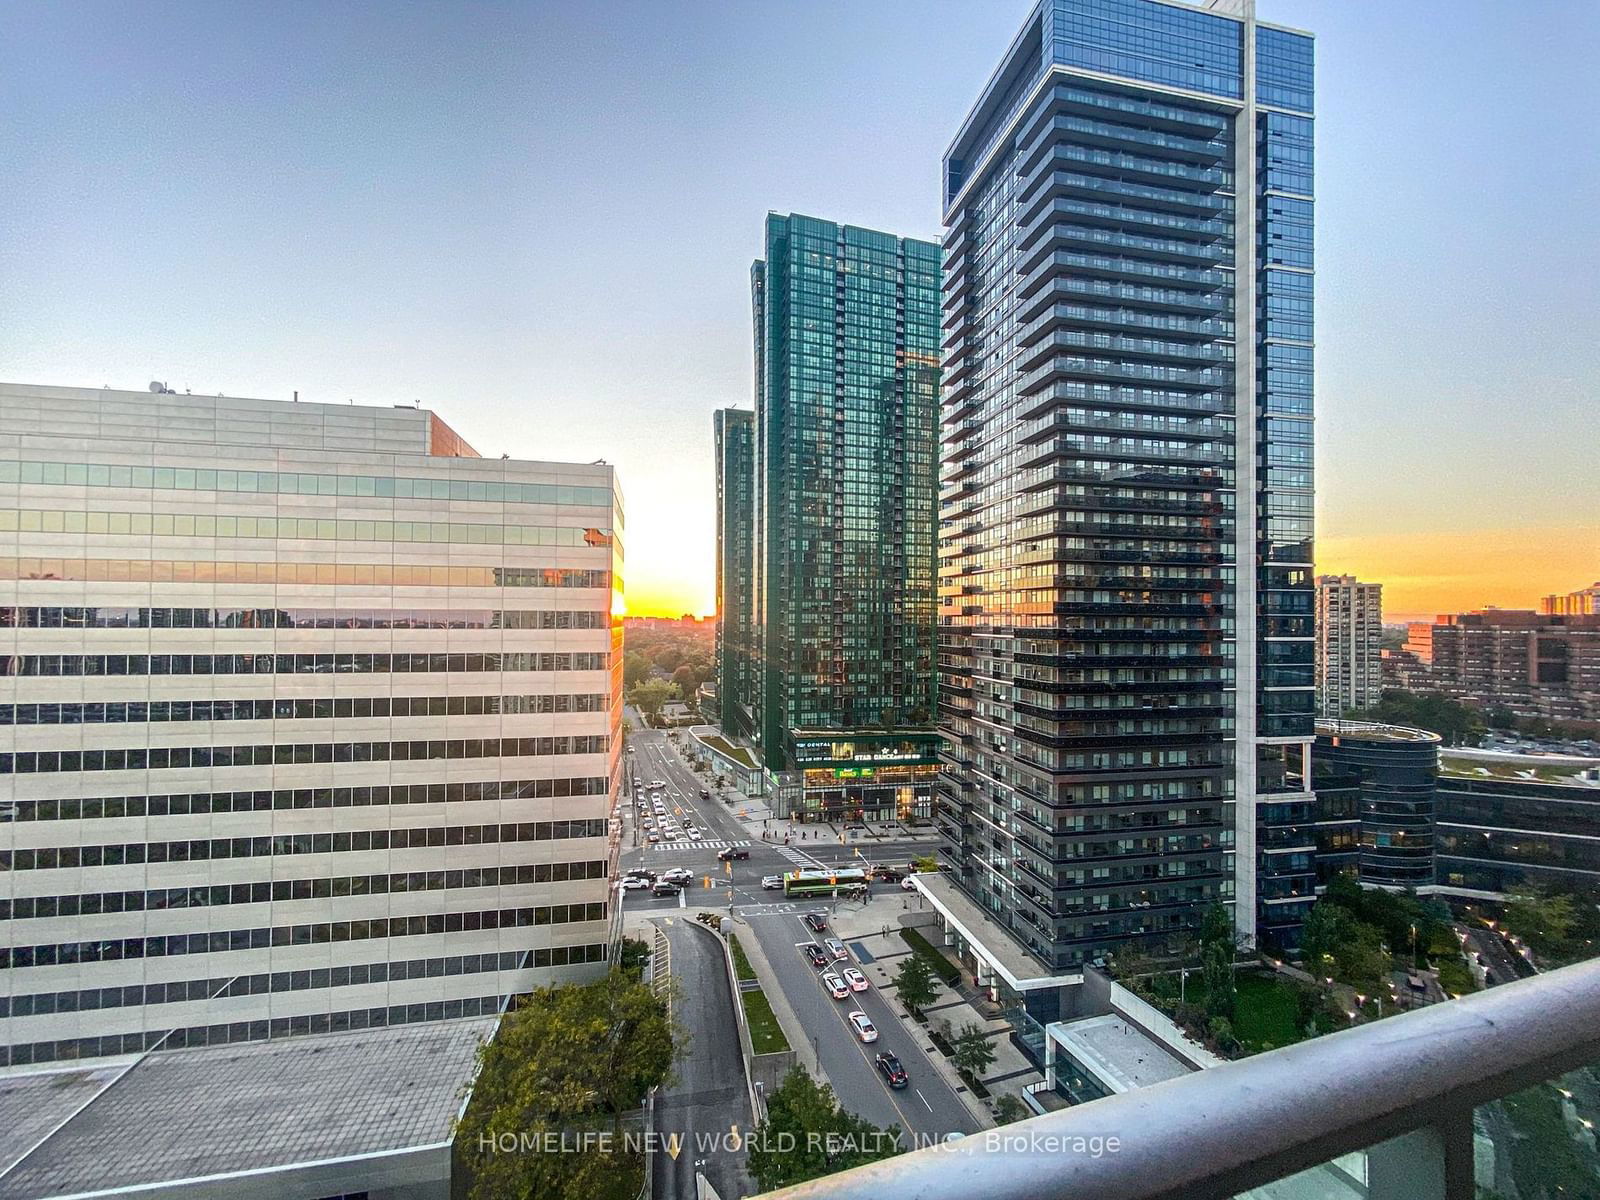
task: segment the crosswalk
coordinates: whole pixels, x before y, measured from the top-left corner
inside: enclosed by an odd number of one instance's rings
[[[686,851],[711,850],[718,850],[726,848],[740,848],[749,847],[752,843],[747,839],[738,840],[708,839],[703,838],[698,840],[681,840],[674,842],[666,842],[646,845],[645,849],[649,852],[660,852],[665,853]]]
[[[777,846],[777,852],[784,858],[800,867],[812,869],[820,869],[823,865],[820,861],[806,852],[791,846]]]

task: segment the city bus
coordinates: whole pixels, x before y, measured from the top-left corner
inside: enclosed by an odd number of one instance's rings
[[[802,897],[832,895],[866,889],[870,878],[865,870],[849,868],[842,868],[835,870],[797,870],[784,874],[783,889],[786,897]]]

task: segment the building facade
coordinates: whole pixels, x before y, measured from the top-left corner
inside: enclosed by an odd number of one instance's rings
[[[1312,38],[1255,21],[1249,2],[1200,7],[1162,0],[1041,0],[945,155],[944,428],[940,558],[940,719],[948,750],[937,818],[959,881],[995,927],[1052,970],[1069,971],[1124,946],[1159,955],[1177,949],[1212,903],[1231,905],[1241,936],[1255,938],[1259,911],[1277,900],[1257,894],[1258,866],[1301,847],[1280,845],[1270,815],[1311,799],[1305,762],[1314,718],[1312,539]]]
[[[1503,895],[1535,886],[1587,897],[1591,903],[1600,901],[1600,787],[1441,774],[1437,783],[1437,888],[1446,894]]]
[[[611,906],[621,703],[621,509],[612,467],[481,459],[432,412],[0,384],[0,1040],[0,1064],[16,1064],[490,1014],[512,993],[603,971],[616,935]]]
[[[1600,614],[1600,581],[1588,587],[1564,594],[1552,594],[1541,599],[1539,612],[1546,615],[1591,616]]]
[[[756,621],[759,632],[759,742],[768,769],[778,776],[777,806],[782,816],[833,819],[927,816],[937,769],[934,608],[940,250],[935,244],[797,215],[768,214],[765,257],[752,270],[757,372]]]
[[[1438,735],[1419,729],[1355,721],[1321,721],[1313,751],[1313,784],[1320,791],[1354,791],[1360,828],[1355,870],[1362,883],[1375,886],[1425,888],[1434,882],[1435,820],[1435,789],[1441,740]]]
[[[1600,721],[1600,615],[1535,613],[1531,611],[1490,608],[1472,612],[1440,615],[1432,622],[1411,622],[1403,652],[1387,665],[1391,677],[1483,707],[1503,707],[1520,716],[1540,716],[1560,720]]]
[[[1351,576],[1320,576],[1316,582],[1316,680],[1318,715],[1338,719],[1351,710],[1366,710],[1378,705],[1382,691],[1381,667],[1382,609],[1380,584],[1362,582]]]
[[[718,722],[730,737],[747,740],[755,730],[757,707],[754,649],[755,465],[755,414],[749,410],[725,409],[714,413],[717,518],[716,587],[718,622],[716,637],[717,684],[716,709]]]

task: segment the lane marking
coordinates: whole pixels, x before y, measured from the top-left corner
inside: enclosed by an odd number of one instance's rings
[[[933,1111],[932,1106],[921,1092],[919,1088],[913,1088],[917,1095],[923,1102],[931,1114]]]

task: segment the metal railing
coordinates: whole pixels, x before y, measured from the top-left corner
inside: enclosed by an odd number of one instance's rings
[[[772,1200],[973,1200],[1224,1200],[1365,1149],[1366,1178],[1357,1189],[1314,1193],[1364,1195],[1370,1200],[1473,1200],[1473,1108],[1600,1061],[1600,965],[1599,959],[1038,1117],[770,1193]]]

